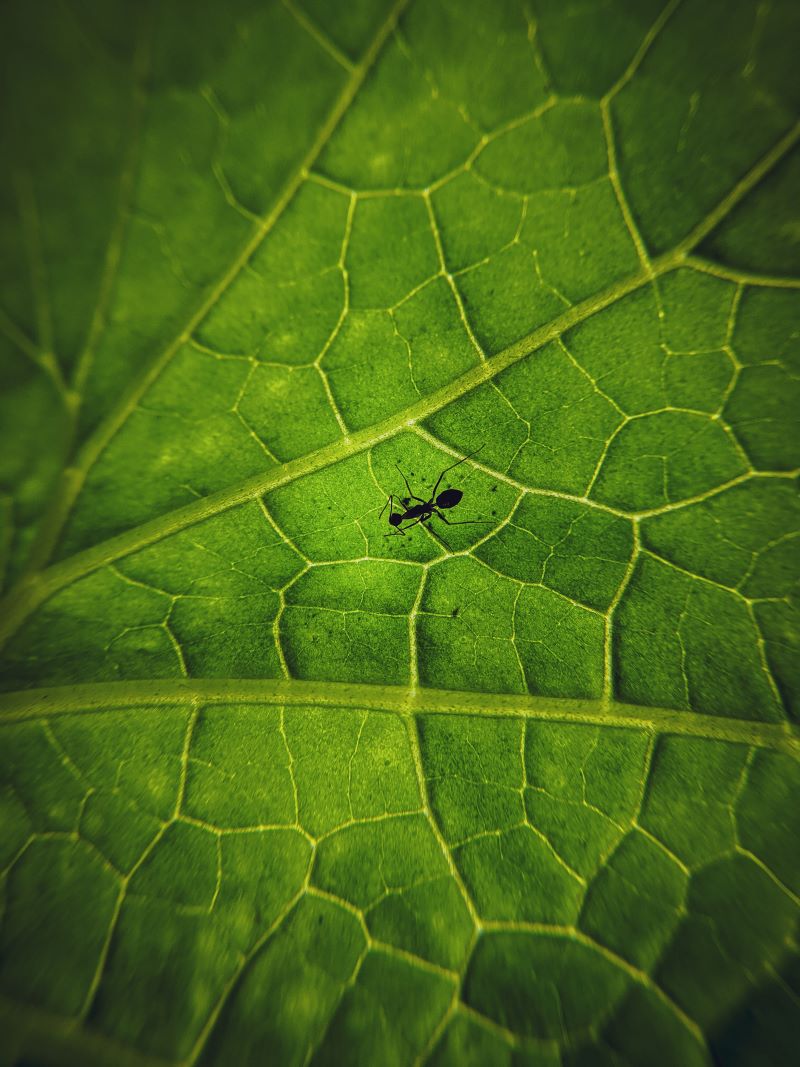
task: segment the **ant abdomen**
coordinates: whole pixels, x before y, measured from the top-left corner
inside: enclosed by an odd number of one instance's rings
[[[462,498],[463,494],[461,490],[453,488],[448,488],[436,496],[436,505],[441,508],[449,509],[457,505]]]

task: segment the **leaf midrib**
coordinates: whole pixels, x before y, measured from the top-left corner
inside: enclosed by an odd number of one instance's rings
[[[484,717],[515,717],[527,720],[642,729],[652,733],[699,737],[780,750],[800,757],[800,728],[789,723],[769,723],[702,714],[685,710],[629,704],[609,699],[575,699],[525,695],[289,679],[178,678],[73,684],[0,694],[0,724],[68,714],[97,714],[125,707],[147,713],[166,706],[198,706],[252,704],[267,706],[311,706],[336,708],[345,713],[369,710],[387,712],[406,717],[428,714],[457,714]]]

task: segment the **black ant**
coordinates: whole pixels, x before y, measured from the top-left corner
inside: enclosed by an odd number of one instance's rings
[[[403,479],[408,493],[408,498],[399,498],[404,509],[401,513],[393,510],[394,496],[390,495],[379,516],[382,516],[388,504],[390,510],[389,523],[394,529],[394,535],[405,535],[406,530],[420,523],[427,523],[434,514],[447,525],[472,524],[480,524],[489,520],[449,520],[441,511],[454,508],[461,500],[464,494],[460,489],[448,488],[436,495],[444,474],[464,462],[482,449],[483,445],[443,470],[439,475],[428,500],[424,500],[413,493],[406,477],[399,465],[395,464]],[[433,529],[426,527],[439,540],[450,550],[446,542]],[[402,523],[410,520],[410,525],[404,531],[401,527]],[[418,503],[411,505],[412,499]]]

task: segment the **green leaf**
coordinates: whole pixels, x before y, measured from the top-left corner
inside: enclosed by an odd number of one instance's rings
[[[797,1033],[800,788],[798,613],[800,303],[796,3],[612,0],[607,5],[436,0],[240,0],[226,4],[7,4],[0,202],[0,490],[3,664],[0,703],[0,1012],[4,1064],[260,1064],[757,1065],[790,1063]],[[388,525],[385,504],[454,488],[463,498],[425,523]]]

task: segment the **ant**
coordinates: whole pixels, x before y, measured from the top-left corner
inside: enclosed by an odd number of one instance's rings
[[[436,495],[445,473],[464,462],[481,450],[482,446],[443,470],[439,475],[428,500],[424,500],[413,493],[406,477],[399,465],[395,464],[403,479],[408,493],[408,497],[399,499],[404,509],[401,513],[394,511],[394,496],[390,494],[379,516],[380,517],[389,505],[389,523],[394,529],[394,535],[399,534],[405,536],[405,531],[400,527],[403,522],[410,520],[409,528],[420,523],[427,523],[434,514],[447,525],[472,524],[480,524],[489,520],[449,520],[441,511],[454,508],[461,500],[464,494],[460,489],[448,488]],[[426,528],[451,551],[446,542],[431,527]],[[412,499],[418,503],[411,505]]]

